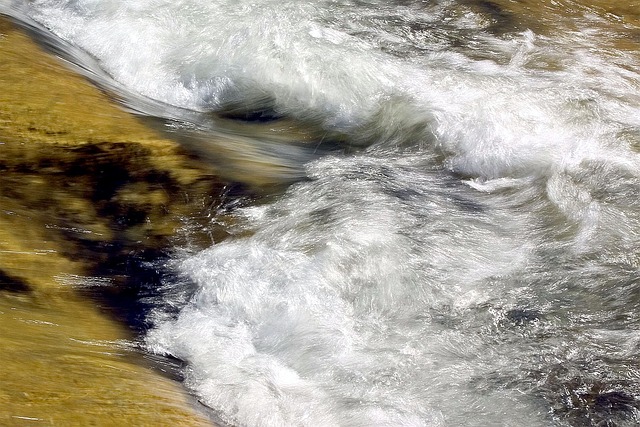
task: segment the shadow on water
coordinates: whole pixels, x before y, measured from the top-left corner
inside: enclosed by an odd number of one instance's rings
[[[587,361],[580,364],[574,364],[568,363],[555,366],[543,374],[544,382],[542,393],[551,406],[555,419],[561,423],[573,426],[595,426],[610,427],[626,425],[637,425],[640,401],[632,392],[636,387],[633,381],[618,381],[605,378],[599,373],[600,369]]]

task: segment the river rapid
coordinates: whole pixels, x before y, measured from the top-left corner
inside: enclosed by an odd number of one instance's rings
[[[147,351],[184,360],[185,385],[225,424],[236,426],[529,426],[638,425],[640,413],[640,3],[633,0],[613,6],[597,1],[439,1],[143,0],[0,0],[0,11],[31,28],[82,73],[221,171],[230,180],[244,182],[262,195],[254,200],[238,198],[211,207],[211,228],[224,225],[231,237],[202,251],[185,244],[175,246],[161,290],[144,302],[150,307],[144,341]]]

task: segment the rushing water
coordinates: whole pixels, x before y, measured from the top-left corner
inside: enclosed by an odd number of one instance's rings
[[[186,385],[227,424],[247,426],[342,426],[635,425],[640,422],[640,55],[640,5],[633,1],[612,9],[569,2],[403,1],[177,0],[1,0],[0,11],[49,34],[51,43],[133,110],[153,117],[188,147],[218,165],[235,180],[254,173],[290,185],[259,203],[211,213],[229,218],[231,238],[200,252],[177,256],[166,268],[175,269],[150,315],[151,328],[145,339],[149,350],[186,361]]]

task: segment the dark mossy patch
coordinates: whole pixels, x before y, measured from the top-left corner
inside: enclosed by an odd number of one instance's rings
[[[211,217],[218,211],[233,209],[235,202],[247,195],[245,186],[226,183],[205,171],[189,170],[196,176],[186,181],[178,179],[179,169],[163,168],[163,164],[153,160],[157,153],[140,143],[103,142],[70,147],[42,146],[38,156],[29,156],[16,149],[13,156],[0,156],[0,200],[5,208],[18,213],[10,218],[20,218],[24,225],[42,234],[42,238],[52,244],[57,255],[84,265],[86,284],[74,284],[77,292],[91,298],[103,308],[137,330],[144,329],[149,296],[155,296],[165,269],[163,265],[173,245],[182,243],[194,248],[201,248],[225,238],[228,233]],[[29,289],[26,281],[3,272],[0,276],[0,288],[17,292]],[[177,231],[190,223],[189,236],[181,236]],[[101,282],[90,278],[105,278]]]
[[[0,291],[6,291],[18,293],[30,292],[32,289],[26,282],[19,278],[10,275],[0,269]]]

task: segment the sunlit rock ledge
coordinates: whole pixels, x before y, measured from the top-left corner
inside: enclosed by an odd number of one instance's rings
[[[0,349],[0,425],[135,425],[211,425],[209,418],[199,411],[177,382],[168,378],[131,347],[132,331],[110,309],[109,297],[116,300],[132,290],[127,288],[128,263],[163,250],[178,228],[191,227],[194,242],[198,243],[198,225],[207,224],[207,211],[224,188],[210,169],[183,155],[172,141],[166,141],[112,104],[106,95],[69,71],[6,20],[0,18]],[[202,245],[225,236],[201,233]],[[86,283],[94,283],[100,298],[92,296],[94,292]]]

